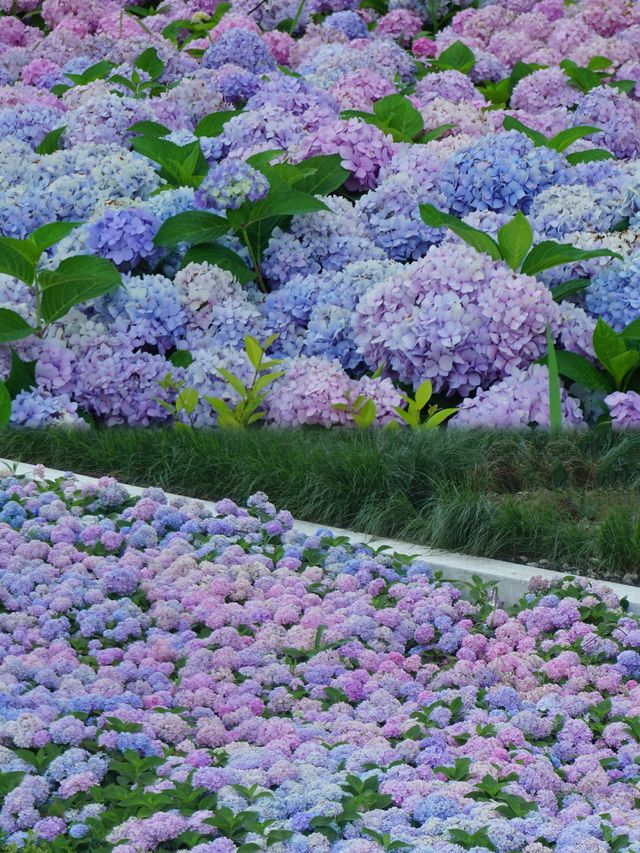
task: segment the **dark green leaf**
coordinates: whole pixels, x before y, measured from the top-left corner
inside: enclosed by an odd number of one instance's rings
[[[63,260],[55,271],[42,271],[40,277],[44,289],[42,295],[42,313],[46,322],[51,323],[63,317],[74,305],[103,295],[118,287],[121,282],[120,274],[112,262],[106,259],[89,256],[76,256]]]
[[[598,257],[611,257],[620,258],[620,255],[609,250],[583,250],[567,244],[561,244],[554,241],[544,241],[534,247],[525,259],[522,265],[521,272],[525,274],[534,275],[542,271],[556,266],[580,261]]]
[[[596,368],[589,360],[575,353],[562,351],[556,352],[559,373],[571,380],[593,390],[609,391],[613,390],[610,382],[607,376]]]
[[[22,339],[28,336],[34,332],[30,325],[16,312],[10,309],[0,307],[0,343],[6,343]]]
[[[283,182],[282,186],[272,187],[265,198],[251,205],[248,224],[252,224],[256,222],[276,216],[290,216],[322,211],[331,210],[325,203],[311,195],[299,191],[290,187]]]
[[[11,399],[8,391],[4,383],[0,380],[0,431],[8,425],[11,415]]]
[[[214,243],[201,243],[190,248],[185,255],[181,266],[183,267],[191,263],[209,263],[231,272],[243,285],[257,278],[256,273],[249,269],[242,257],[237,253],[225,246]]]
[[[470,72],[475,64],[475,55],[462,41],[456,41],[441,53],[435,63],[439,68],[455,70],[459,71],[465,74]]]
[[[596,324],[593,336],[593,344],[596,355],[601,363],[609,372],[613,374],[612,365],[612,359],[627,352],[627,348],[623,336],[610,327],[605,321],[599,318]]]
[[[576,165],[582,163],[586,163],[606,160],[611,159],[615,159],[615,155],[605,149],[596,148],[583,151],[571,153],[566,156],[567,161],[572,165]]]
[[[387,129],[396,141],[411,142],[424,128],[424,121],[420,112],[416,109],[408,98],[398,94],[392,94],[379,99],[373,103],[373,112],[380,122],[381,129]]]
[[[27,362],[22,360],[16,351],[12,347],[11,352],[11,367],[9,375],[6,381],[6,387],[12,400],[22,391],[34,387],[36,383],[36,377],[35,370],[37,361],[36,360]]]
[[[640,362],[640,352],[634,350],[630,350],[614,356],[610,359],[609,371],[613,377],[617,387],[622,389],[624,381],[628,374],[636,368]]]
[[[168,359],[174,367],[183,368],[187,368],[193,361],[193,355],[187,350],[177,350]]]
[[[420,211],[422,219],[428,226],[436,228],[441,227],[447,227],[467,243],[478,251],[489,255],[494,260],[500,260],[502,256],[499,245],[487,234],[466,224],[454,216],[442,212],[430,204],[420,204]]]
[[[161,123],[149,120],[142,120],[131,125],[128,129],[131,132],[137,134],[158,137],[168,136],[171,132],[170,129]]]
[[[556,352],[551,331],[548,324],[546,331],[548,351],[547,361],[549,386],[550,428],[552,432],[558,433],[562,431],[562,414],[560,384]]]
[[[503,126],[506,131],[514,130],[524,134],[528,137],[538,146],[546,147],[549,143],[549,139],[543,134],[533,129],[511,116],[505,116],[503,120]]]
[[[102,60],[88,68],[80,75],[66,73],[66,76],[73,82],[78,85],[85,85],[100,79],[105,79],[112,69],[116,67],[115,63],[106,60]]]
[[[326,195],[333,192],[339,188],[349,176],[349,171],[341,166],[341,159],[339,153],[330,155],[320,155],[309,158],[298,165],[298,167],[311,167],[311,173],[296,181],[296,190],[312,195]]]
[[[417,141],[424,144],[439,138],[450,130],[456,126],[452,124],[443,124],[423,132],[420,136]]]
[[[595,133],[601,132],[601,129],[593,126],[580,125],[565,129],[552,137],[548,142],[549,147],[561,153],[577,141]]]
[[[497,235],[498,243],[504,259],[513,270],[517,270],[531,247],[533,240],[533,232],[527,219],[522,212],[518,212],[514,218],[500,228]]]
[[[169,218],[163,224],[158,231],[154,239],[155,244],[171,248],[175,247],[183,243],[192,244],[206,243],[214,240],[226,233],[230,227],[229,221],[206,211],[188,211]]]
[[[135,67],[146,73],[153,80],[157,80],[163,73],[165,65],[159,57],[156,48],[150,47],[143,51],[136,59],[134,63]]]
[[[554,287],[551,290],[553,297],[556,302],[559,302],[582,291],[588,287],[590,283],[590,279],[572,279]]]
[[[56,244],[70,233],[82,223],[76,222],[53,222],[35,229],[28,238],[35,246],[38,256],[47,249]]]
[[[34,280],[36,271],[35,263],[39,254],[31,242],[5,237],[0,237],[0,272],[19,279],[28,284],[32,284]]]
[[[243,110],[228,110],[211,113],[200,120],[196,126],[194,132],[197,137],[216,137],[221,133],[226,123],[231,119],[241,114]]]
[[[59,150],[61,140],[67,126],[64,125],[47,133],[41,143],[35,148],[36,154],[45,155],[51,154]]]

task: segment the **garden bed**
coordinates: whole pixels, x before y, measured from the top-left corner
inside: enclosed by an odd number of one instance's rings
[[[133,485],[156,485],[175,493],[213,500],[228,496],[243,502],[256,490],[266,491],[278,505],[288,506],[296,518],[459,552],[636,584],[640,565],[640,435],[611,433],[605,430],[554,437],[542,432],[406,433],[298,431],[223,432],[199,431],[187,434],[175,431],[110,429],[94,431],[6,431],[0,440],[0,456],[93,475],[113,475]]]
[[[291,529],[292,518],[256,494],[244,509],[226,498],[210,511],[181,499],[169,506],[158,488],[134,497],[112,480],[82,485],[69,477],[56,483],[5,476],[0,481],[0,595],[2,604],[0,674],[11,687],[0,735],[3,791],[0,826],[9,844],[35,839],[35,849],[132,853],[193,850],[210,853],[257,850],[368,853],[391,849],[457,851],[631,851],[640,841],[635,809],[640,699],[640,629],[606,588],[569,580],[549,590],[540,581],[510,613],[480,585],[466,601],[455,587],[435,580],[427,564]]]

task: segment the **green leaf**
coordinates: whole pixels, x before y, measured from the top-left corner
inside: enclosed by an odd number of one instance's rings
[[[504,129],[508,131],[513,130],[520,132],[528,137],[538,146],[547,147],[549,143],[549,139],[543,134],[533,129],[511,116],[505,116],[503,122]]]
[[[186,252],[181,265],[181,269],[191,263],[209,263],[231,272],[243,285],[257,278],[256,273],[251,270],[240,255],[227,247],[216,243],[202,243],[192,247]]]
[[[420,112],[416,109],[408,98],[398,94],[392,94],[379,99],[373,103],[373,112],[382,124],[382,128],[390,132],[395,141],[411,142],[424,128],[424,121]]]
[[[331,211],[325,203],[311,195],[299,191],[290,187],[283,182],[282,186],[272,187],[265,198],[251,205],[247,224],[252,224],[276,216],[290,216],[322,211]]]
[[[6,387],[12,400],[22,391],[34,387],[36,383],[36,361],[23,361],[18,354],[15,349],[11,348],[11,367],[9,375],[6,381]]]
[[[534,247],[525,259],[520,270],[524,274],[532,275],[555,266],[571,263],[598,257],[612,257],[620,259],[620,255],[609,250],[583,250],[567,244],[561,244],[554,241],[543,241]]]
[[[466,74],[471,71],[476,61],[474,53],[461,41],[456,41],[449,47],[442,52],[437,59],[435,64],[440,68],[447,70],[456,70]]]
[[[468,244],[480,252],[487,254],[494,260],[499,260],[503,257],[498,243],[486,233],[471,227],[454,216],[445,213],[430,204],[420,204],[420,211],[422,219],[428,226],[436,228],[441,227],[447,227],[455,233]]]
[[[118,287],[121,282],[120,274],[112,262],[106,259],[80,255],[66,259],[53,271],[41,271],[40,278],[43,286],[42,299],[42,311],[45,322],[50,323],[62,318],[74,305],[103,295]]]
[[[192,354],[187,350],[177,350],[168,359],[174,367],[183,368],[187,368],[194,361]]]
[[[18,279],[31,286],[35,278],[36,268],[35,264],[38,254],[32,244],[27,241],[6,237],[0,237],[0,272]]]
[[[497,234],[498,242],[503,258],[513,270],[517,270],[529,251],[533,242],[533,232],[527,219],[522,212],[518,212],[512,220],[501,227]]]
[[[260,366],[264,352],[262,347],[257,339],[249,335],[245,337],[245,349],[252,365],[257,371]]]
[[[247,395],[247,390],[245,385],[240,379],[225,368],[216,368],[217,372],[219,372],[231,387],[244,399]]]
[[[156,137],[163,137],[168,135],[171,133],[170,129],[161,123],[149,120],[142,120],[131,125],[128,129],[131,133]]]
[[[0,381],[0,431],[8,425],[11,415],[11,398],[4,382]]]
[[[567,161],[572,165],[606,160],[615,159],[615,155],[605,149],[596,148],[583,151],[571,153],[566,156]]]
[[[62,137],[67,126],[64,125],[47,133],[40,144],[35,149],[36,154],[45,155],[51,154],[59,150]]]
[[[613,377],[617,387],[623,388],[625,377],[637,367],[640,362],[640,352],[633,349],[612,357],[610,361],[609,371]]]
[[[430,380],[424,380],[419,386],[415,394],[415,402],[421,411],[431,398],[433,389],[432,384]]]
[[[588,70],[593,71],[603,71],[612,66],[612,60],[604,56],[596,55],[590,59],[586,66]]]
[[[613,374],[612,365],[612,360],[616,357],[621,355],[627,352],[627,347],[622,334],[619,334],[613,329],[603,320],[599,318],[594,329],[593,340],[593,344],[596,355],[601,363],[609,372]]]
[[[225,234],[230,228],[230,221],[205,211],[197,211],[193,210],[178,214],[166,220],[158,231],[154,239],[156,245],[174,248],[182,243],[193,244],[207,243]]]
[[[422,144],[425,144],[439,138],[450,130],[456,126],[453,124],[443,124],[426,131],[424,131],[417,141]]]
[[[28,240],[33,243],[38,254],[38,257],[47,249],[58,243],[80,225],[80,222],[53,222],[35,229],[29,236]]]
[[[230,110],[226,111],[221,111],[210,113],[200,120],[196,126],[194,132],[197,137],[217,137],[222,131],[226,123],[231,119],[241,114],[243,110]]]
[[[549,139],[548,146],[558,152],[562,152],[576,141],[596,133],[601,132],[601,129],[593,126],[580,125],[568,128],[558,133]]]
[[[546,334],[547,338],[548,352],[547,361],[549,385],[550,426],[551,432],[558,433],[562,432],[562,414],[560,384],[558,369],[557,357],[550,326],[547,324]]]
[[[330,155],[320,155],[309,158],[296,165],[300,167],[310,167],[313,171],[296,182],[296,190],[312,195],[319,195],[323,196],[333,192],[341,187],[344,182],[349,176],[350,172],[341,165],[341,159],[339,153]]]
[[[22,339],[32,334],[34,330],[18,313],[10,309],[0,307],[0,343],[6,343]]]
[[[581,68],[576,63],[571,60],[564,60],[560,62],[560,66],[573,84],[583,92],[586,93],[602,84],[602,79],[601,75],[587,68]]]
[[[135,67],[148,74],[152,80],[157,80],[162,74],[166,66],[159,57],[156,48],[150,47],[142,52],[136,59],[134,63]]]
[[[102,60],[88,68],[80,75],[66,73],[66,76],[73,82],[78,85],[85,85],[100,79],[104,79],[116,66],[115,63],[106,60]]]
[[[438,426],[458,411],[458,408],[446,408],[437,411],[429,417],[423,426],[427,429],[432,429]]]
[[[551,288],[553,298],[556,302],[560,302],[564,299],[574,295],[586,289],[590,283],[590,279],[584,278],[586,279],[573,279]]]
[[[558,372],[572,381],[580,384],[590,389],[595,390],[609,391],[613,390],[610,382],[607,376],[596,368],[589,360],[575,353],[563,351],[558,351],[556,354]]]

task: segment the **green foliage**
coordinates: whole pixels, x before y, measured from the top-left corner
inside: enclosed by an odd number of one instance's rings
[[[207,115],[198,122],[194,130],[194,134],[199,137],[216,137],[223,131],[224,127],[229,120],[241,114],[243,110],[227,110],[225,111],[218,111]]]
[[[157,96],[167,89],[166,87],[158,82],[165,69],[165,65],[159,57],[156,48],[150,47],[143,51],[134,61],[134,67],[129,78],[119,74],[115,74],[109,77],[109,82],[118,84],[126,89],[131,96],[138,99]]]
[[[487,828],[484,827],[472,833],[460,829],[454,828],[449,830],[449,836],[451,841],[467,850],[474,848],[484,848],[490,851],[496,851],[497,848],[492,844],[487,833]]]
[[[346,119],[358,118],[377,127],[385,133],[390,135],[396,142],[427,142],[437,138],[451,128],[453,125],[443,125],[437,128],[426,131],[424,127],[424,121],[420,112],[407,97],[400,94],[392,94],[376,100],[373,105],[373,113],[357,110],[346,110],[341,113],[341,117]]]
[[[254,370],[252,382],[248,387],[235,375],[223,368],[217,368],[219,372],[229,385],[239,396],[241,400],[232,408],[223,398],[204,396],[206,400],[218,414],[218,425],[223,428],[243,429],[262,419],[265,414],[261,407],[267,395],[269,386],[283,375],[285,371],[272,371],[272,368],[282,364],[281,360],[265,360],[266,351],[277,338],[277,334],[268,337],[263,347],[253,336],[245,336],[245,351]]]
[[[172,142],[154,133],[146,133],[132,139],[131,144],[134,150],[156,163],[160,177],[165,181],[164,189],[170,189],[184,187],[198,188],[209,170],[198,140],[182,146]]]
[[[423,411],[431,399],[432,395],[432,383],[426,379],[417,389],[413,398],[406,394],[401,395],[406,403],[406,408],[394,407],[394,410],[409,427],[416,430],[431,430],[435,429],[456,412],[456,408],[439,409],[437,405],[428,406],[425,419]],[[397,422],[391,422],[390,426],[394,424],[397,426]]]
[[[628,80],[614,80],[615,70],[612,61],[605,57],[594,56],[586,66],[580,66],[572,60],[566,59],[560,62],[560,66],[571,84],[582,92],[586,93],[604,84],[609,85],[623,92],[631,92],[635,85],[634,81]]]
[[[76,85],[81,86],[87,85],[98,80],[106,79],[110,74],[112,70],[116,67],[115,63],[106,60],[102,60],[88,67],[82,74],[66,74],[67,78],[71,80],[73,85],[59,84],[53,87],[52,91],[55,95],[60,96]]]
[[[455,70],[467,75],[473,68],[476,62],[475,56],[472,50],[466,46],[463,42],[458,40],[452,44],[441,53],[437,59],[431,59],[430,64],[431,68],[438,71]]]
[[[11,398],[5,382],[0,381],[0,431],[8,425],[11,414]]]
[[[180,49],[185,49],[193,41],[201,39],[208,39],[210,31],[217,25],[222,18],[231,8],[231,2],[219,2],[212,15],[206,16],[200,15],[195,19],[179,19],[173,21],[163,29],[162,35]]]
[[[532,140],[537,147],[547,147],[559,153],[563,153],[575,142],[602,130],[593,126],[582,125],[568,128],[549,138],[540,132],[531,128],[512,116],[504,116],[503,125],[506,130],[515,130],[522,133]],[[583,163],[611,159],[615,159],[612,153],[604,149],[595,148],[566,155],[568,162],[573,165]]]
[[[547,323],[546,333],[548,352],[547,358],[550,420],[550,428],[553,434],[562,432],[561,388],[558,369],[557,356],[553,340],[553,336],[549,326]]]
[[[37,146],[35,150],[37,154],[44,155],[52,154],[59,149],[61,140],[65,130],[66,130],[66,125],[64,125],[47,133],[41,143]]]
[[[333,404],[334,409],[341,411],[349,412],[356,426],[361,429],[367,429],[372,426],[376,415],[376,406],[374,400],[361,394],[352,400],[349,391],[345,396],[346,403],[341,402]]]
[[[494,260],[502,260],[513,269],[527,275],[533,275],[556,266],[572,263],[597,257],[611,257],[620,258],[620,255],[609,250],[583,250],[573,246],[549,240],[544,241],[531,248],[532,238],[532,230],[525,216],[520,212],[500,229],[497,242],[488,234],[463,222],[456,217],[441,211],[431,204],[420,204],[420,211],[423,221],[432,228],[447,227],[477,251],[487,254]],[[585,288],[587,284],[576,285],[576,280],[572,280],[570,287],[561,285],[557,292],[559,299]]]
[[[492,109],[506,109],[509,105],[513,91],[518,82],[535,71],[543,68],[546,66],[530,63],[525,63],[519,60],[513,68],[509,77],[503,79],[497,82],[486,81],[478,86],[479,90],[490,104]]]
[[[470,774],[471,759],[467,757],[457,758],[452,767],[442,766],[442,765],[434,767],[434,772],[443,774],[449,781],[465,781],[469,778]]]
[[[373,839],[384,851],[411,850],[413,845],[399,840],[393,840],[391,836],[388,832],[380,832],[364,827],[362,833]]]

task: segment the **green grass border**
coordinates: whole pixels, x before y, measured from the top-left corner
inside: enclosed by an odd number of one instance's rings
[[[427,433],[305,429],[292,431],[277,430],[176,432],[158,429],[141,430],[116,428],[87,431],[47,430],[8,430],[0,434],[0,456],[96,476],[108,474],[135,485],[156,485],[172,492],[209,499],[227,496],[242,502],[254,491],[265,491],[278,506],[288,508],[297,518],[486,557],[541,563],[547,567],[618,579],[640,578],[640,434],[587,431],[555,436],[541,432],[479,432],[444,430]]]

